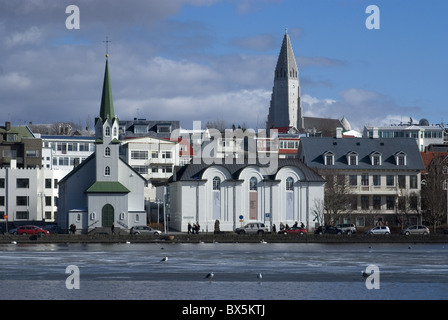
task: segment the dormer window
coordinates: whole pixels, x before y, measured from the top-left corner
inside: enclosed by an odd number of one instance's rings
[[[330,166],[330,165],[334,165],[334,153],[330,151],[328,151],[323,154],[324,160],[324,164]]]
[[[352,151],[348,153],[347,152],[346,158],[347,156],[347,161],[348,165],[353,166],[359,165],[358,164],[358,153],[353,151]]]
[[[376,166],[381,166],[382,162],[382,154],[380,152],[376,152],[376,151],[370,154],[371,165]]]
[[[406,158],[407,154],[402,151],[395,153],[395,161],[397,166],[405,166],[406,164]]]
[[[105,129],[105,136],[108,137],[110,136],[110,128],[108,125]]]

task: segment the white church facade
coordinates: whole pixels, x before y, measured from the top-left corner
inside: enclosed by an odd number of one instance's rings
[[[324,179],[297,159],[279,159],[277,169],[266,176],[263,165],[257,164],[190,164],[180,168],[175,172],[169,184],[169,206],[170,228],[185,232],[188,228],[188,224],[199,223],[201,232],[213,232],[216,219],[220,225],[220,231],[232,231],[244,224],[251,222],[263,222],[271,228],[275,224],[278,230],[280,223],[292,225],[296,222],[305,224],[310,232],[315,228],[314,213],[316,204],[324,200]]]
[[[80,233],[87,233],[96,228],[109,228],[113,225],[119,229],[128,229],[136,225],[146,225],[146,217],[144,191],[146,180],[123,160],[119,156],[119,146],[120,148],[118,118],[115,116],[108,67],[108,60],[106,66],[100,112],[99,116],[95,121],[95,152],[78,166],[59,182],[59,210],[58,225],[66,231],[72,223]]]

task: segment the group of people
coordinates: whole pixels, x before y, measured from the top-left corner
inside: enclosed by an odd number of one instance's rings
[[[281,221],[280,226],[280,231],[284,230],[288,230],[291,229],[288,224],[284,225]],[[297,220],[292,227],[293,228],[298,228],[299,226]],[[275,223],[272,228],[272,232],[274,233],[276,232],[276,228]],[[302,221],[299,228],[305,228],[305,226]]]
[[[198,234],[200,229],[200,226],[198,222],[196,223],[194,223],[192,227],[191,223],[188,223],[188,234]]]

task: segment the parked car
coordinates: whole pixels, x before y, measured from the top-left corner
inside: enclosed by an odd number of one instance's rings
[[[343,233],[348,234],[352,234],[357,232],[356,226],[353,224],[339,224],[335,226],[343,231]]]
[[[430,233],[430,229],[423,225],[412,225],[414,226],[409,226],[409,227],[401,231],[401,234],[407,235],[414,234],[418,234],[429,235]]]
[[[339,228],[332,226],[320,226],[315,230],[315,234],[343,234],[343,230]]]
[[[254,233],[258,234],[262,234],[269,231],[268,227],[265,224],[261,222],[252,222],[254,223],[249,223],[242,227],[234,229],[237,234]]]
[[[130,234],[136,235],[145,234],[149,234],[158,235],[162,234],[162,231],[152,228],[148,226],[135,226],[130,229]]]
[[[17,233],[17,228],[12,228],[14,229],[9,229],[8,232],[9,234],[16,235]]]
[[[377,226],[373,228],[367,231],[366,230],[366,234],[372,234],[370,235],[377,234],[382,234],[389,235],[391,233],[389,227],[385,226]]]
[[[44,235],[48,235],[50,234],[49,231],[43,229],[37,226],[31,225],[22,225],[24,226],[19,226],[17,229],[17,234],[20,235],[36,235],[40,234]]]
[[[289,234],[298,235],[302,235],[308,232],[306,228],[298,227],[293,227],[291,228],[282,230],[277,233],[280,234]]]
[[[49,231],[51,235],[52,234],[57,234],[61,232],[61,230],[59,226],[55,224],[48,224],[50,225],[46,225],[42,228],[45,230]]]

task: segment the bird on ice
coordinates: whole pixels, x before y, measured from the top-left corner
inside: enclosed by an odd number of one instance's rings
[[[209,273],[204,277],[210,280],[211,282],[212,278],[213,280],[214,274],[215,273],[211,272]]]
[[[262,279],[262,274],[260,273],[258,273],[257,276],[258,281],[261,281]]]
[[[362,276],[366,278],[370,276],[372,274],[368,273],[364,272],[366,271],[361,271]]]
[[[168,260],[168,257],[165,257],[161,259],[160,262],[164,262]]]

